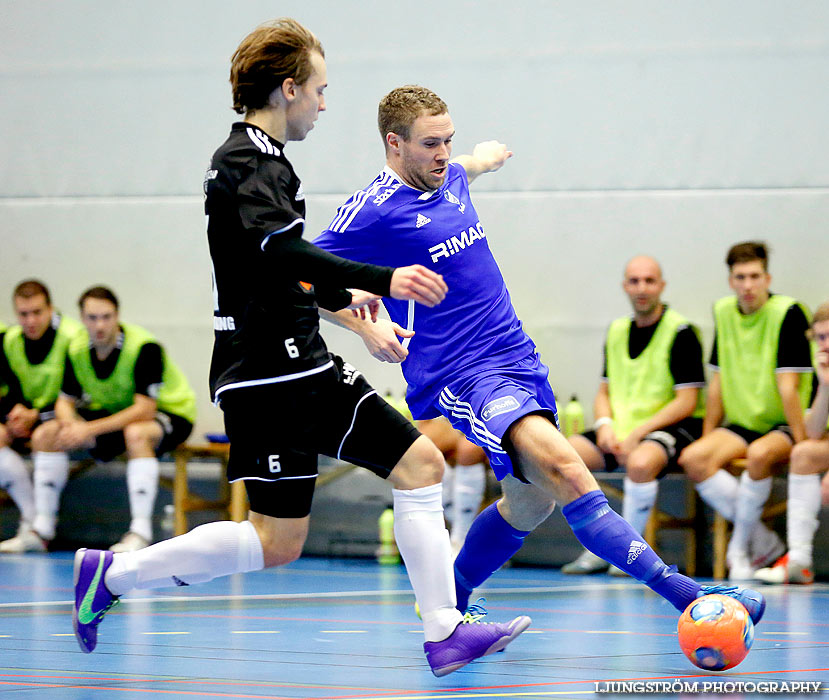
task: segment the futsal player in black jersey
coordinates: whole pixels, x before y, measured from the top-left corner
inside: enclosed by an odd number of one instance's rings
[[[506,623],[480,623],[456,610],[450,545],[441,502],[442,455],[432,443],[377,395],[358,370],[328,352],[319,332],[319,306],[332,311],[350,308],[376,316],[380,296],[411,300],[434,307],[448,290],[441,276],[419,265],[396,269],[346,261],[302,240],[305,206],[301,183],[283,152],[286,142],[304,140],[325,105],[326,70],[323,49],[316,37],[292,19],[281,19],[258,28],[243,40],[232,58],[231,77],[235,111],[245,115],[213,157],[205,179],[208,238],[213,266],[215,343],[210,376],[212,396],[223,410],[230,443],[229,480],[244,480],[251,506],[247,522],[212,522],[182,536],[127,554],[80,549],[75,558],[75,605],[73,617],[77,640],[85,653],[95,649],[98,625],[106,612],[126,591],[203,582],[219,576],[289,563],[300,555],[307,533],[319,453],[361,465],[393,483],[396,541],[406,564],[424,623],[425,651],[433,673],[441,677],[482,656],[502,649],[531,623],[525,615]]]

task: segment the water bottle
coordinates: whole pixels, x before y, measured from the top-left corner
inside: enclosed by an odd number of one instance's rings
[[[377,551],[377,560],[382,565],[395,565],[400,563],[400,558],[399,551],[396,544],[394,534],[394,513],[392,507],[387,507],[381,515],[378,521],[378,528],[380,545]]]
[[[174,536],[175,522],[175,510],[173,504],[166,504],[163,509],[163,514],[159,524],[161,532],[162,539],[168,539]]]
[[[565,406],[562,417],[562,426],[564,435],[568,437],[582,433],[585,427],[584,418],[584,409],[574,393],[569,401]]]

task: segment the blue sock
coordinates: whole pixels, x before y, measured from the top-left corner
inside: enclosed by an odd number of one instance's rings
[[[574,533],[583,546],[598,556],[619,568],[646,585],[673,604],[678,610],[683,611],[696,596],[702,587],[692,579],[676,572],[676,567],[667,567],[646,542],[624,519],[611,509],[603,492],[596,490],[582,496],[564,507],[562,511]]]
[[[529,532],[517,530],[507,523],[498,511],[495,502],[481,512],[474,521],[467,535],[462,548],[455,561],[454,567],[458,610],[464,612],[468,606],[469,597],[473,589],[481,584],[515,554],[522,545]]]

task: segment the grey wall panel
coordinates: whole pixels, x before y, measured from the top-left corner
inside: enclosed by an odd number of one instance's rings
[[[576,391],[589,407],[598,383],[603,335],[610,319],[629,311],[620,284],[624,262],[635,253],[653,254],[662,262],[668,285],[665,298],[703,328],[707,348],[711,334],[711,303],[729,292],[723,260],[727,247],[741,239],[764,238],[772,247],[773,290],[799,297],[812,307],[829,298],[825,272],[829,237],[829,190],[709,192],[527,193],[491,193],[474,183],[473,193],[489,242],[501,266],[520,317],[551,369],[551,383],[560,397]],[[200,197],[165,198],[0,200],[0,218],[5,230],[0,261],[0,318],[11,322],[10,291],[22,277],[40,276],[51,288],[57,305],[74,316],[75,301],[84,288],[99,283],[111,285],[122,300],[122,318],[146,326],[156,333],[188,375],[199,397],[199,431],[220,428],[220,413],[210,406],[206,387],[212,332],[212,297]],[[361,369],[378,390],[402,391],[403,384],[398,367],[373,361],[357,337],[326,324],[322,330],[331,347]],[[308,232],[314,234],[325,227],[347,194],[309,196]]]
[[[501,191],[766,187],[806,187],[829,184],[829,92],[829,4],[816,0],[787,4],[770,0],[594,2],[532,0],[516,3],[423,1],[414,11],[390,12],[386,2],[287,1],[283,3],[180,0],[169,2],[0,0],[0,88],[5,108],[0,113],[1,196],[177,195],[198,193],[200,173],[232,121],[227,80],[229,56],[246,31],[277,12],[297,16],[321,36],[329,56],[329,112],[323,116],[307,148],[297,151],[297,162],[311,192],[348,192],[373,171],[380,142],[373,126],[377,101],[388,89],[407,81],[433,86],[449,103],[458,129],[457,147],[467,149],[480,140],[497,137],[513,146],[522,165],[486,186]]]

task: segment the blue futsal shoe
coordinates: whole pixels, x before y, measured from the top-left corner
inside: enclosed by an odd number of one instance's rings
[[[113,560],[113,552],[82,548],[76,552],[74,563],[74,586],[75,596],[73,612],[73,627],[78,644],[85,653],[90,653],[95,649],[97,642],[97,628],[104,616],[120,600],[105,587],[104,577]]]
[[[720,585],[711,585],[707,586],[702,586],[696,597],[712,594],[719,594],[728,596],[733,598],[740,602],[746,609],[755,625],[762,619],[766,606],[765,598],[762,594],[754,590],[736,586]]]

